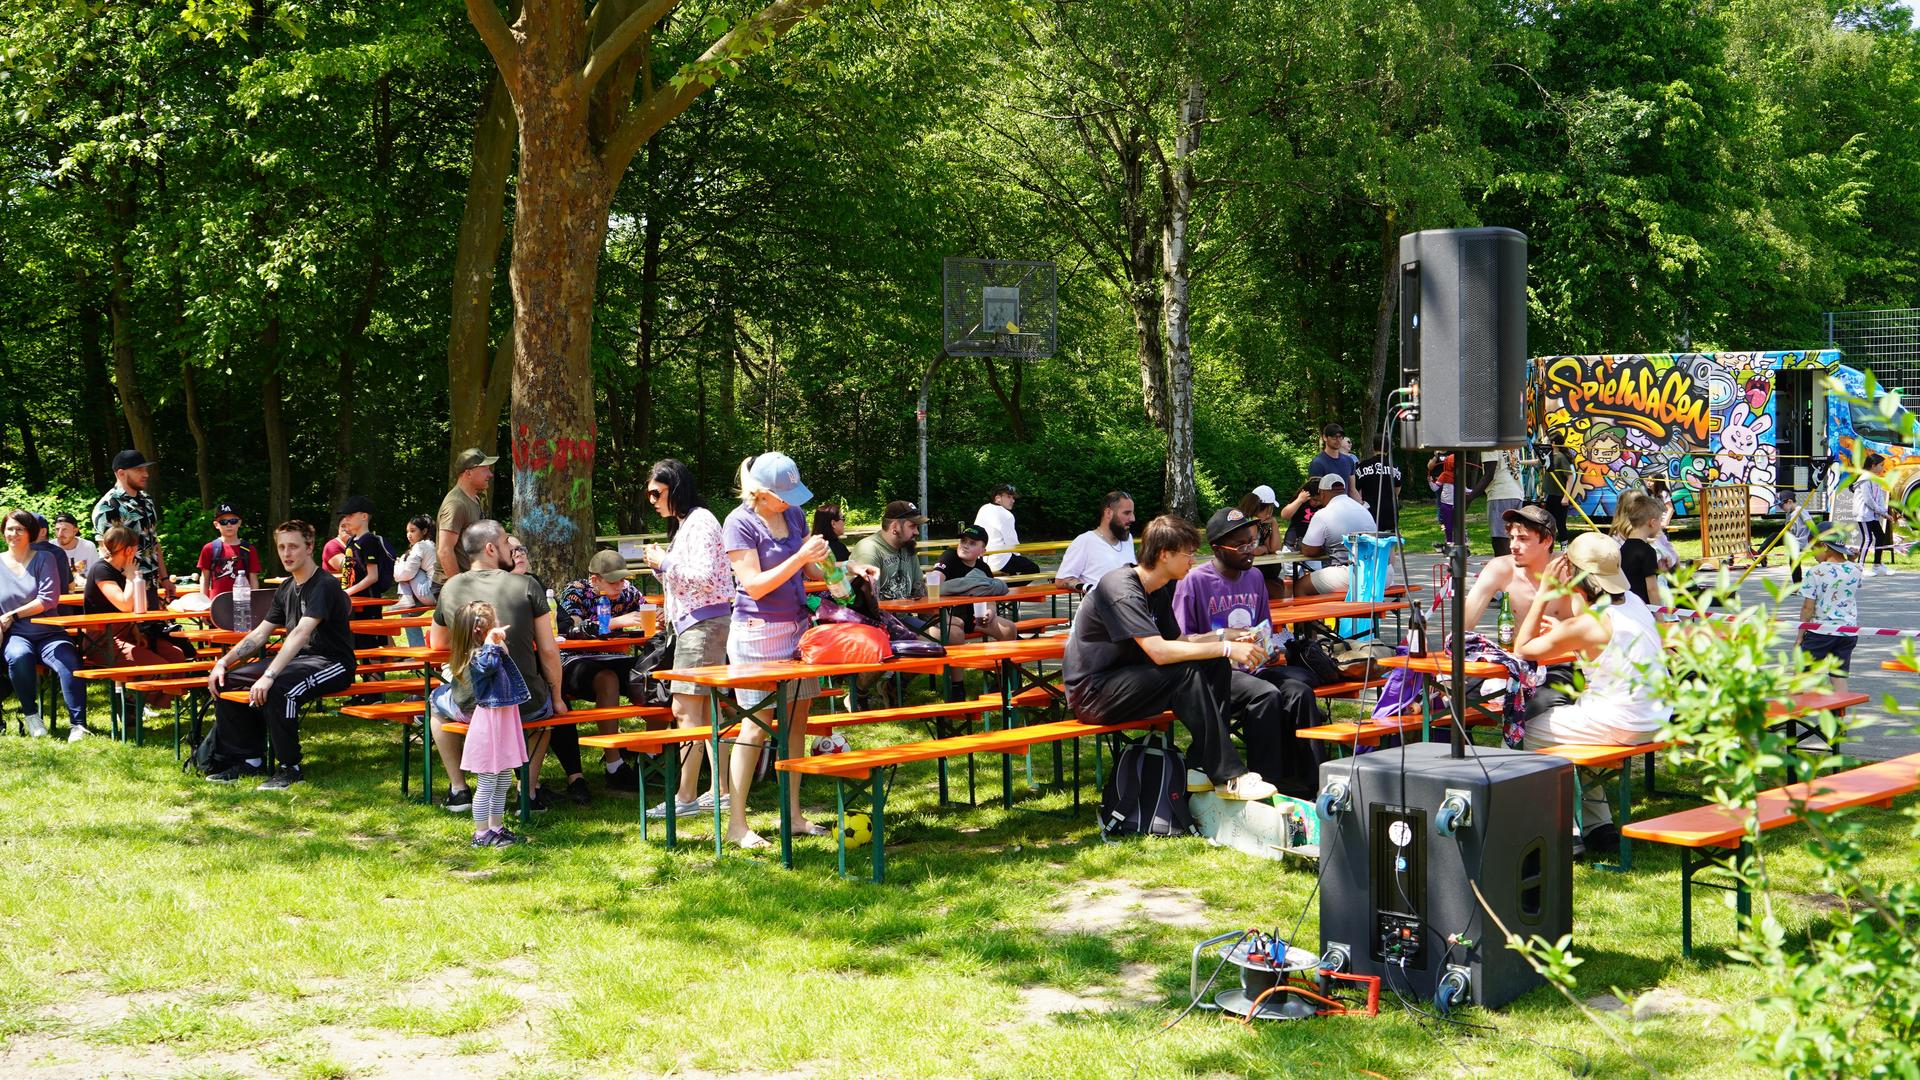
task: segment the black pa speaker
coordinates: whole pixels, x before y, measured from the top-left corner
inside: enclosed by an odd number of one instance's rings
[[[1384,991],[1429,1001],[1451,979],[1454,1001],[1498,1008],[1543,982],[1520,956],[1509,948],[1468,885],[1474,882],[1502,923],[1523,939],[1557,940],[1571,931],[1573,768],[1568,762],[1545,754],[1479,747],[1456,759],[1445,744],[1421,743],[1322,764],[1320,878],[1322,955],[1341,952],[1353,974],[1381,976]]]
[[[1419,383],[1418,415],[1411,449],[1511,449],[1525,445],[1526,307],[1526,235],[1505,227],[1423,231],[1401,236],[1399,254],[1401,268],[1400,325],[1403,384]]]

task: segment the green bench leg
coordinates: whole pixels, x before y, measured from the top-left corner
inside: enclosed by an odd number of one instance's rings
[[[1681,856],[1682,956],[1690,960],[1692,953],[1692,879],[1696,868],[1694,864],[1693,849],[1686,847],[1681,847]]]
[[[1620,782],[1620,802],[1618,828],[1622,829],[1631,824],[1632,798],[1631,775],[1631,760],[1622,763]],[[1623,873],[1632,871],[1632,841],[1623,831],[1620,836],[1619,871]]]
[[[885,869],[884,838],[884,815],[887,784],[882,782],[881,768],[870,769],[869,780],[872,787],[872,810],[870,819],[872,879],[875,884],[883,884]]]

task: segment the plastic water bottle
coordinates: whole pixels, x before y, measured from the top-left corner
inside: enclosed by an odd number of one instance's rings
[[[850,596],[851,590],[844,570],[830,553],[825,560],[823,577],[827,583],[830,595],[837,601],[846,601]]]
[[[603,637],[609,635],[611,628],[611,602],[609,598],[604,596],[597,596],[595,603],[595,614],[597,633]]]
[[[244,631],[252,630],[251,609],[251,588],[242,583],[238,585],[232,590],[233,602],[233,615],[234,629]]]

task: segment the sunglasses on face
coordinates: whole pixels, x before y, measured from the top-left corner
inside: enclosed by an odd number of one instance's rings
[[[665,489],[656,489],[650,488],[646,490],[646,498],[651,502],[656,502],[666,495]]]
[[[239,525],[240,519],[236,518],[220,518],[216,523],[221,526]]]

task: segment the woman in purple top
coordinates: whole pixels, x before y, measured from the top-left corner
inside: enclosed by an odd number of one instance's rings
[[[805,578],[824,576],[820,566],[830,555],[825,537],[808,534],[807,520],[800,507],[812,498],[791,458],[775,451],[744,459],[740,473],[741,505],[727,515],[721,537],[736,583],[731,627],[725,644],[729,664],[743,664],[790,660],[796,656],[799,638],[809,625],[811,613],[806,605]],[[730,807],[727,839],[745,848],[766,847],[768,842],[748,828],[744,807],[767,731],[761,725],[745,722],[730,761]],[[791,730],[804,731],[817,680],[784,681],[780,691],[793,695],[784,718]],[[790,814],[796,834],[821,835],[827,831],[800,815],[797,778],[789,786]],[[735,690],[737,703],[745,710],[758,706],[770,695],[765,691]],[[805,754],[805,738],[788,739],[788,754]],[[849,564],[849,570],[877,577],[877,569]]]

